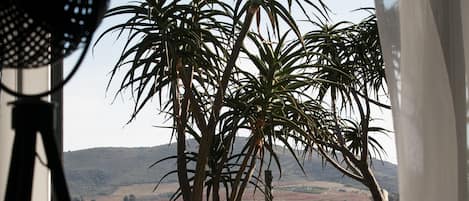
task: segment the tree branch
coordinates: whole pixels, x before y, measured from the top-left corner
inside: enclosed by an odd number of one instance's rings
[[[363,182],[363,177],[355,174],[349,171],[343,167],[339,164],[327,154],[321,146],[318,146],[318,149],[321,153],[323,157],[337,169],[344,174],[358,181]]]
[[[360,160],[354,155],[350,152],[346,148],[333,143],[328,143],[321,140],[315,140],[316,142],[317,143],[321,145],[333,148],[340,151],[344,156],[350,159],[352,163],[356,164],[360,164]]]

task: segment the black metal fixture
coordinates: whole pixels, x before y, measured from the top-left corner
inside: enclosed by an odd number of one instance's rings
[[[51,94],[61,89],[70,79],[78,69],[85,56],[90,44],[92,35],[96,29],[107,7],[108,0],[1,0],[0,5],[0,70],[4,68],[24,69],[45,66],[61,60],[78,48],[83,47],[82,53],[71,71],[60,84],[53,86],[47,91],[35,94],[26,94],[12,90],[0,82],[1,90],[19,98],[11,104],[14,105],[12,113],[12,127],[15,131],[15,135],[5,197],[4,201],[26,201],[31,200],[32,186],[35,158],[36,135],[40,132],[46,152],[48,166],[51,171],[54,193],[59,201],[70,201],[70,198],[60,157],[54,134],[55,126],[55,111],[53,103],[42,101],[40,98]]]

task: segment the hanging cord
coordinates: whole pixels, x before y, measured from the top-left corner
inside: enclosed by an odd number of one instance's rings
[[[67,84],[77,71],[82,63],[89,49],[89,47],[91,43],[91,38],[93,37],[88,37],[83,50],[75,65],[71,71],[63,81],[51,89],[47,91],[35,94],[26,94],[18,92],[15,91],[9,88],[0,80],[0,94],[2,90],[3,91],[7,92],[7,93],[16,97],[23,98],[40,98],[51,94],[63,88],[65,84]],[[4,67],[0,65],[0,72],[3,68]]]

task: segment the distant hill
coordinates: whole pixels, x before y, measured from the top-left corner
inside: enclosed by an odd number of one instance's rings
[[[98,148],[76,151],[72,151],[64,153],[64,161],[65,171],[71,191],[73,196],[82,195],[106,195],[111,193],[120,186],[125,186],[133,184],[157,183],[162,176],[170,170],[176,169],[176,160],[164,162],[153,168],[147,167],[158,160],[176,153],[176,145],[172,144],[146,148]],[[344,176],[333,167],[329,165],[324,166],[322,160],[313,154],[311,158],[303,162],[307,176],[299,169],[295,161],[286,151],[283,153],[279,147],[280,151],[279,155],[282,166],[282,174],[281,181],[294,181],[299,180],[322,181],[327,181],[341,183],[357,188],[367,189],[357,182]],[[387,162],[374,160],[375,174],[381,186],[393,194],[396,194],[398,190],[397,183],[397,174],[396,165]],[[176,176],[166,178],[165,182],[177,182]],[[189,140],[188,147],[195,149],[196,147],[195,143]],[[241,148],[242,141],[246,139],[241,138],[236,145],[237,149]],[[274,177],[278,178],[278,171],[273,167]]]

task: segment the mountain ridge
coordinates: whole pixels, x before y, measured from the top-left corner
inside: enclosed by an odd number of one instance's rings
[[[153,163],[165,157],[176,154],[176,145],[174,143],[150,147],[114,147],[92,148],[74,151],[68,151],[64,153],[64,163],[65,171],[72,195],[104,195],[112,193],[117,187],[135,184],[154,183],[156,184],[163,175],[168,171],[176,169],[176,160],[165,161],[159,164],[154,168],[147,168]],[[303,161],[307,176],[305,176],[292,157],[286,152],[279,151],[278,153],[281,163],[283,175],[280,180],[285,181],[307,180],[316,181],[327,181],[341,183],[361,189],[367,189],[363,185],[349,178],[344,176],[329,164],[324,164],[320,157],[314,154],[312,159],[307,159]],[[393,194],[397,194],[397,174],[396,165],[389,162],[374,160],[375,174],[381,186]],[[177,182],[177,177],[173,175],[164,180],[163,183],[168,183]],[[188,147],[191,149],[197,149],[197,143],[193,140],[188,140]],[[235,149],[240,149],[243,144],[244,138],[239,138],[235,145]],[[277,168],[273,164],[272,169],[274,175],[274,179],[278,179],[279,177]]]

